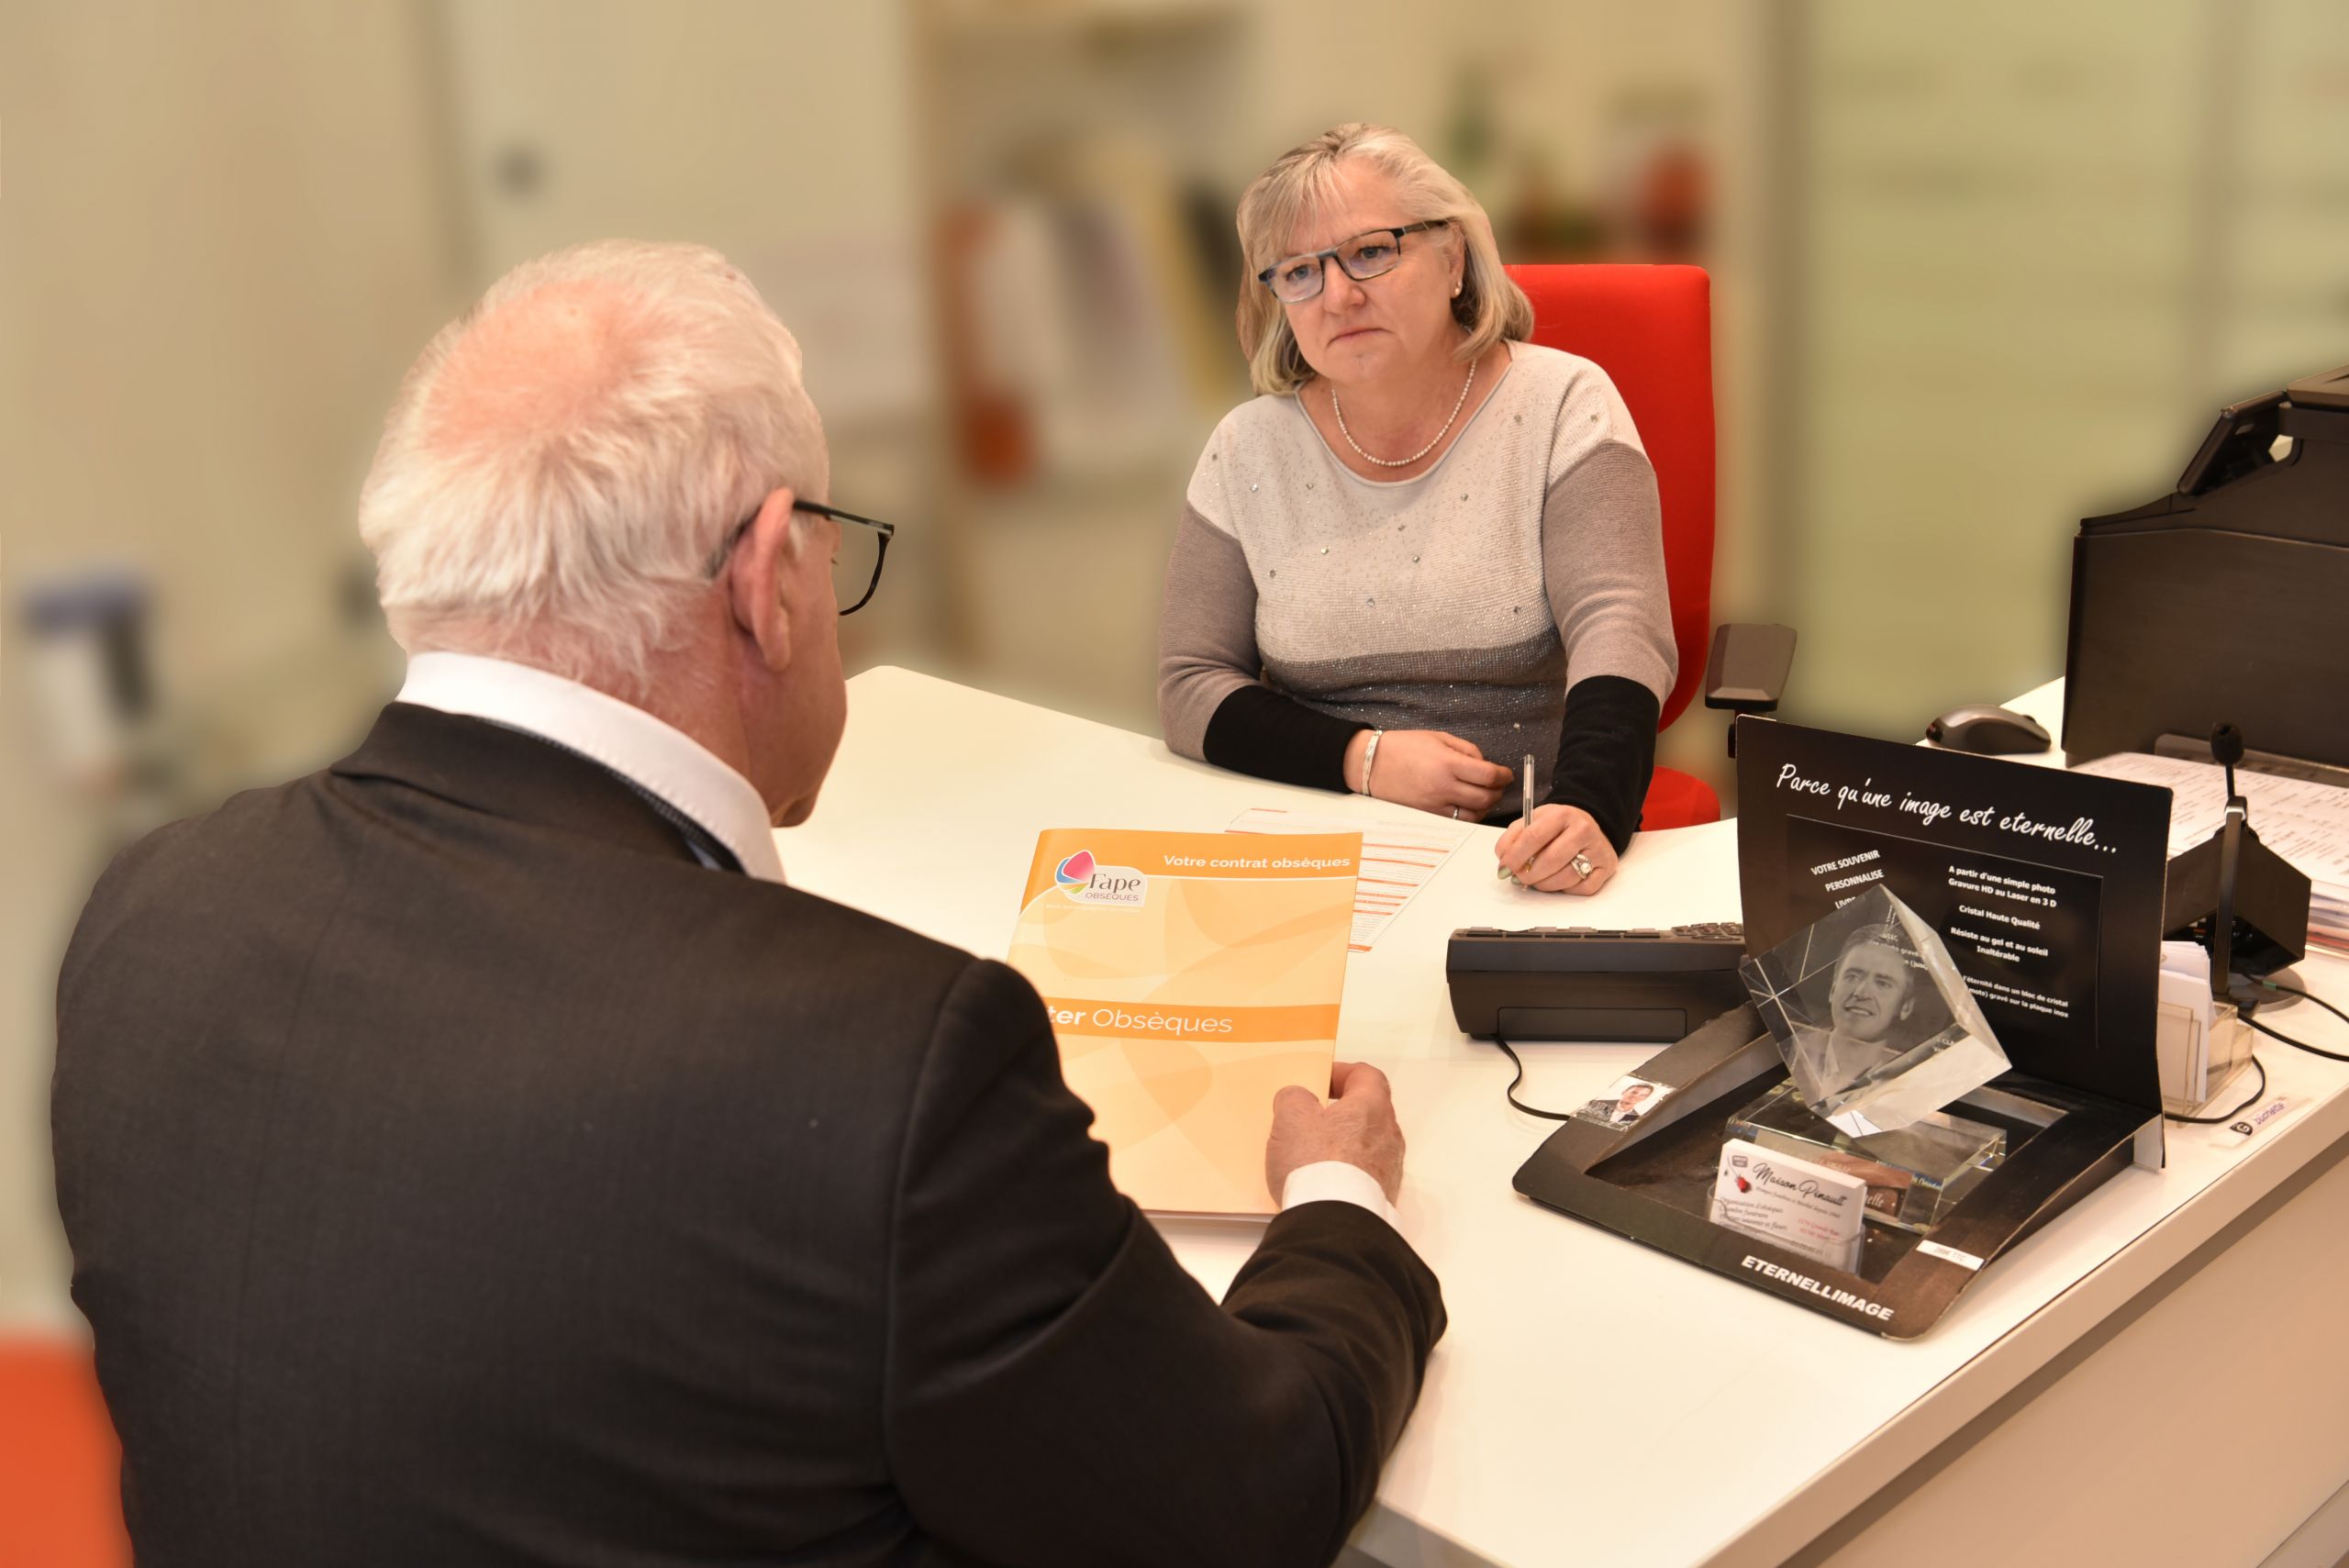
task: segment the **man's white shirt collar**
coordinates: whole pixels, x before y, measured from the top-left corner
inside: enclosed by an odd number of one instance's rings
[[[785,875],[764,804],[751,783],[692,738],[643,710],[570,679],[509,661],[465,653],[433,651],[412,656],[397,701],[522,729],[573,750],[613,770],[691,818],[734,854],[748,875],[780,884]]]

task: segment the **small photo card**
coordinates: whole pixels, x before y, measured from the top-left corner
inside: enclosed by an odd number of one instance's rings
[[[1783,1246],[1827,1265],[1848,1272],[1856,1269],[1864,1243],[1863,1217],[1868,1188],[1865,1179],[1732,1138],[1721,1147],[1709,1217],[1715,1224]]]
[[[1599,1097],[1588,1101],[1576,1115],[1577,1118],[1620,1129],[1636,1124],[1673,1092],[1672,1087],[1630,1074],[1616,1079]]]

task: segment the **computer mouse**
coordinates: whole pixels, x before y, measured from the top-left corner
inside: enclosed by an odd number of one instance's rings
[[[1931,721],[1925,731],[1927,740],[1955,750],[1976,753],[2005,754],[2043,751],[2054,743],[2048,732],[2032,717],[2000,707],[1981,704],[1957,707]]]

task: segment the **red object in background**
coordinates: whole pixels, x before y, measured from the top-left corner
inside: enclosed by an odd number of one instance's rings
[[[1709,180],[1703,158],[1692,145],[1672,142],[1655,150],[1642,176],[1633,218],[1639,241],[1652,255],[1686,256],[1697,253],[1704,244],[1709,199]]]
[[[1660,727],[1668,727],[1683,711],[1700,684],[1709,653],[1716,486],[1709,273],[1691,265],[1516,265],[1506,270],[1533,303],[1533,341],[1592,360],[1607,372],[1625,401],[1657,475],[1671,614],[1679,667],[1675,687],[1662,706]],[[1657,767],[1644,802],[1642,829],[1691,826],[1720,819],[1720,798],[1705,782],[1675,769]]]
[[[119,1511],[119,1447],[97,1386],[89,1353],[83,1348],[47,1342],[0,1343],[0,1568],[126,1568],[132,1557]]]
[[[997,485],[1016,484],[1030,476],[1036,463],[1036,442],[1030,412],[1013,392],[989,383],[980,338],[985,328],[977,294],[977,275],[984,251],[996,241],[996,217],[984,206],[973,205],[955,208],[939,226],[939,289],[954,433],[964,470],[976,479]]]

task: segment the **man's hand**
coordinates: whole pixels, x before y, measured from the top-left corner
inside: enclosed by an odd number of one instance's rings
[[[1404,1158],[1404,1140],[1394,1112],[1389,1084],[1384,1073],[1367,1063],[1333,1062],[1330,1099],[1326,1106],[1302,1086],[1286,1086],[1275,1095],[1273,1125],[1267,1146],[1265,1166],[1268,1189],[1277,1202],[1291,1172],[1322,1161],[1341,1161],[1364,1170],[1377,1181],[1391,1203],[1398,1197]]]
[[[1500,862],[1524,885],[1540,890],[1581,895],[1595,894],[1610,881],[1618,868],[1618,857],[1594,819],[1584,810],[1569,806],[1547,805],[1537,807],[1528,821],[1508,828],[1495,845]],[[1586,877],[1572,863],[1578,852],[1592,868]]]
[[[1485,761],[1475,744],[1449,733],[1429,730],[1385,731],[1370,772],[1369,791],[1373,797],[1469,821],[1480,820],[1497,802],[1515,775],[1507,767]],[[1359,793],[1370,732],[1362,730],[1350,742],[1344,760],[1344,778]]]

